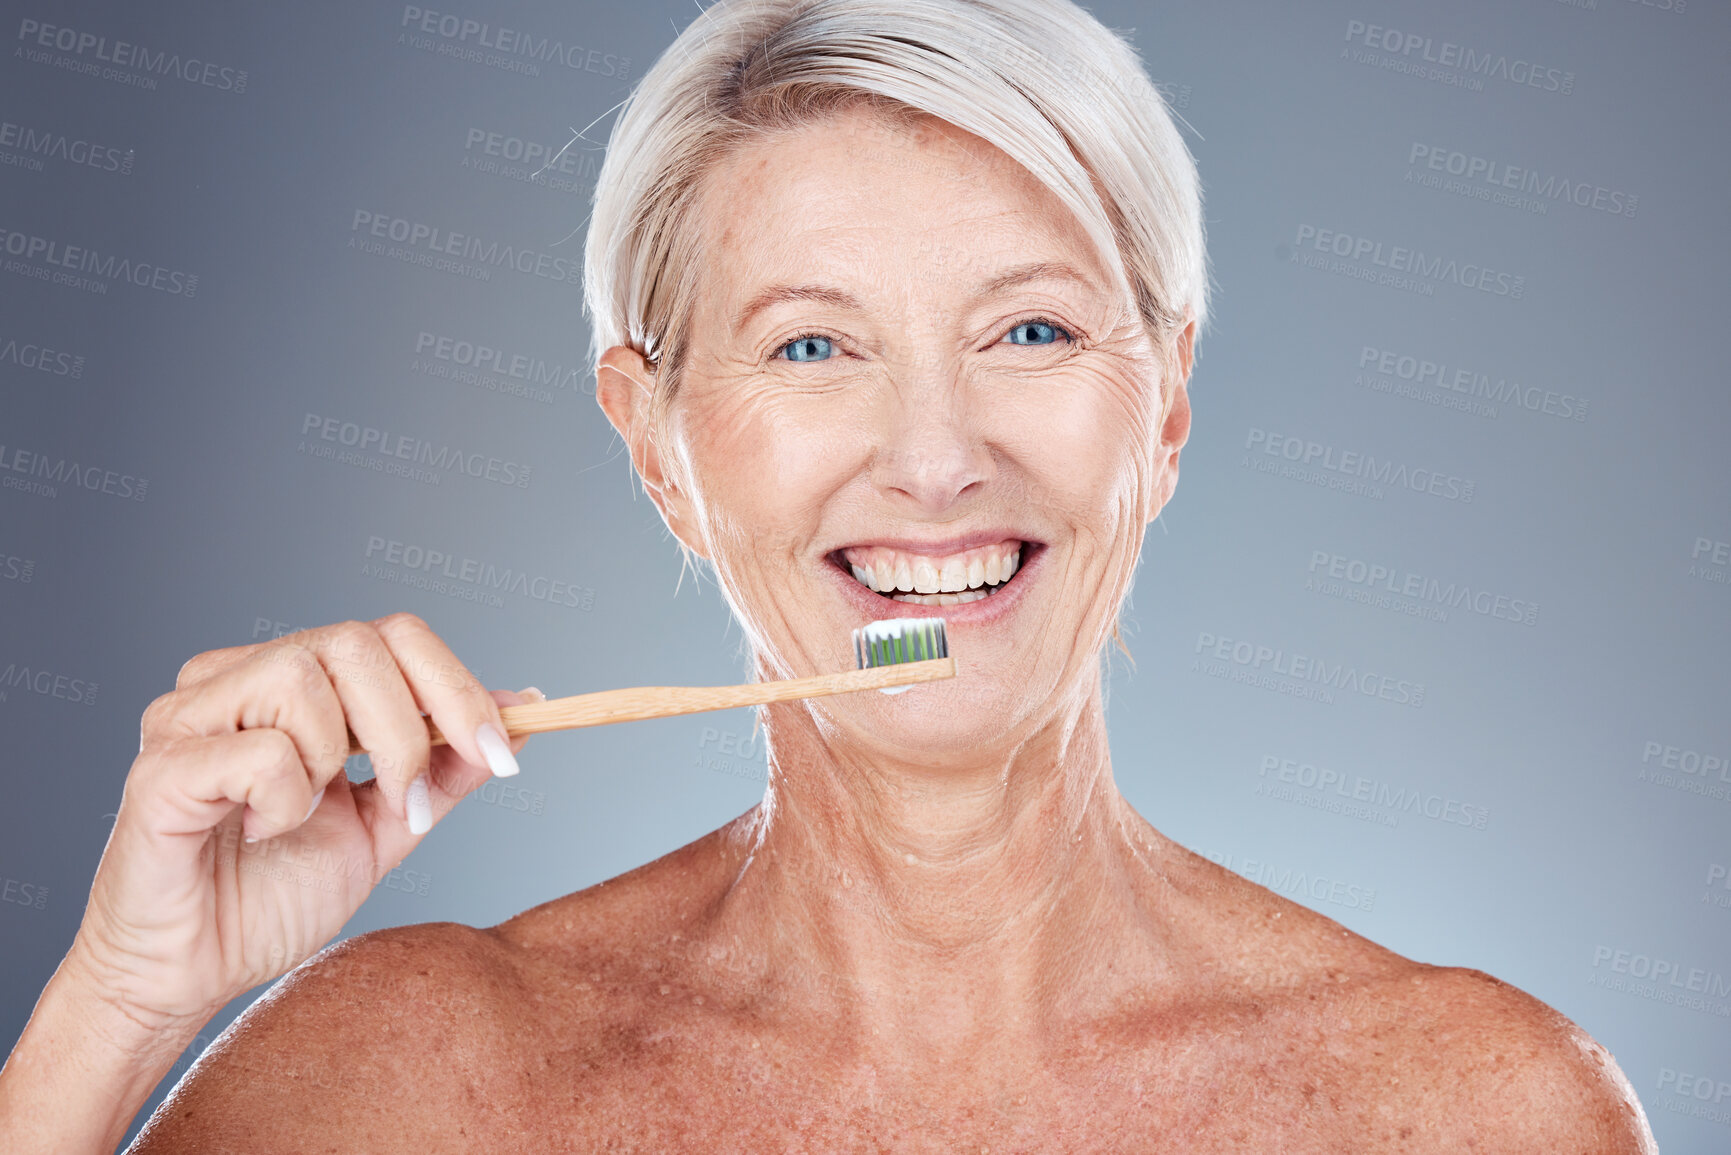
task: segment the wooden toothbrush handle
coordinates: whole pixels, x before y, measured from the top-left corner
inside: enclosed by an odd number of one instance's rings
[[[761,683],[703,687],[640,687],[603,691],[502,708],[500,712],[509,737],[628,721],[641,720],[934,681],[956,677],[955,660],[952,656],[858,670]],[[448,740],[428,718],[429,735],[434,745],[445,744]],[[350,731],[350,756],[364,751]]]

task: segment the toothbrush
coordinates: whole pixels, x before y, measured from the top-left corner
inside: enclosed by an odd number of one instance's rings
[[[603,691],[502,708],[500,713],[509,737],[761,704],[876,689],[887,694],[899,693],[919,683],[956,677],[955,659],[948,655],[945,621],[937,616],[878,620],[852,632],[857,668],[853,671],[742,685],[690,687],[640,687]],[[448,740],[428,718],[429,734],[434,745],[445,744]],[[365,752],[350,731],[350,755]]]

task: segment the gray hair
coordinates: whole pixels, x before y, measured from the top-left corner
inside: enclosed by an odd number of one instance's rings
[[[691,23],[640,80],[613,129],[597,182],[585,250],[584,295],[592,323],[591,365],[610,347],[628,344],[656,367],[652,407],[657,422],[677,388],[700,265],[697,213],[706,175],[739,146],[814,121],[849,104],[868,102],[893,115],[930,114],[990,143],[1018,162],[1067,206],[1086,230],[1160,347],[1188,319],[1205,326],[1209,288],[1200,184],[1193,159],[1133,47],[1070,0],[719,0]]]

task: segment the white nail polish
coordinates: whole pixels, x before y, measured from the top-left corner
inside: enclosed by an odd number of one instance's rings
[[[407,789],[406,804],[408,826],[411,834],[418,835],[425,834],[432,827],[432,816],[429,789],[425,774],[420,774],[412,781]]]
[[[520,769],[503,736],[493,724],[489,722],[480,725],[476,732],[475,739],[495,777],[516,776]]]
[[[321,787],[315,794],[312,799],[308,810],[302,821],[304,823],[309,820],[318,807],[325,793],[325,787]]]

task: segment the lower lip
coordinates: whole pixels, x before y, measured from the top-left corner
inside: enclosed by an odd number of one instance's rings
[[[1022,599],[1030,583],[1041,569],[1046,546],[1023,544],[1022,559],[1011,580],[996,593],[974,601],[945,606],[898,602],[870,590],[826,559],[823,565],[841,585],[845,596],[873,621],[891,618],[942,617],[950,624],[982,625],[992,623],[1012,612]]]

